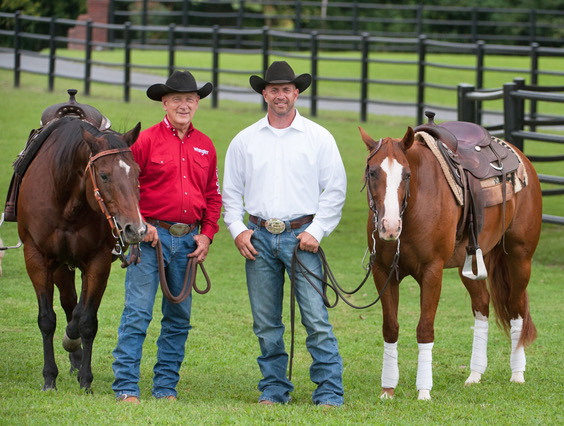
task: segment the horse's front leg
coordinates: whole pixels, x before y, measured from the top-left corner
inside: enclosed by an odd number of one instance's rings
[[[474,324],[472,352],[470,366],[471,371],[469,376],[465,382],[465,386],[480,382],[488,364],[487,351],[489,325],[488,321],[489,315],[489,303],[490,299],[485,279],[477,281],[468,279],[462,275],[462,266],[459,270],[459,275],[471,298],[471,305],[474,316]]]
[[[82,277],[83,281],[83,285],[81,297],[82,308],[82,313],[79,322],[79,331],[82,342],[82,351],[83,349],[82,361],[77,378],[81,387],[87,393],[92,393],[91,386],[93,376],[91,366],[93,343],[97,333],[98,325],[97,313],[106,287],[112,261],[108,260],[105,264],[100,264],[89,267]]]
[[[399,289],[398,282],[394,279],[387,286],[383,292],[382,291],[384,284],[388,278],[386,271],[374,265],[373,275],[376,285],[378,291],[381,296],[380,302],[382,306],[383,320],[382,331],[383,329],[384,347],[381,380],[382,389],[380,398],[384,399],[393,398],[394,394],[394,390],[397,386],[399,379],[398,354],[397,347],[399,332],[399,324],[397,319],[399,298]]]
[[[429,265],[424,268],[424,276],[419,280],[421,290],[420,297],[420,304],[421,310],[419,323],[417,329],[417,338],[419,350],[417,375],[416,384],[419,400],[431,400],[430,392],[433,385],[432,362],[432,351],[434,343],[434,323],[442,286],[442,264],[438,265]]]
[[[42,262],[43,257],[31,243],[29,244],[24,244],[24,252],[26,268],[35,290],[38,302],[38,325],[42,335],[44,362],[43,370],[44,384],[42,390],[56,389],[56,379],[58,375],[58,369],[56,364],[54,355],[53,338],[56,328],[56,315],[53,308],[53,298],[54,288],[52,271]]]

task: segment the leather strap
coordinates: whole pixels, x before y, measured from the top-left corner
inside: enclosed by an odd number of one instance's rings
[[[145,221],[150,224],[154,226],[159,226],[167,230],[170,230],[171,226],[175,224],[164,221],[159,220],[152,218],[145,218]],[[189,228],[188,233],[192,232],[198,225],[199,224],[195,223],[193,224],[188,224]]]
[[[292,229],[296,229],[308,223],[312,222],[312,221],[314,217],[313,215],[309,215],[290,221],[290,228]],[[261,219],[260,222],[260,226],[259,223],[259,218],[253,215],[249,215],[249,220],[253,223],[261,227],[265,227],[266,220]]]

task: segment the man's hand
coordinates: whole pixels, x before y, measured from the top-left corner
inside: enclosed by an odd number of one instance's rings
[[[236,237],[234,241],[236,246],[240,252],[242,256],[249,260],[255,260],[255,257],[258,253],[254,247],[251,242],[251,236],[254,231],[252,230],[246,230],[241,233]]]
[[[319,246],[319,242],[309,233],[304,231],[297,236],[298,240],[300,240],[299,247],[301,250],[310,252],[317,253]]]
[[[194,236],[194,240],[196,241],[197,247],[195,251],[187,256],[191,258],[196,257],[197,264],[203,263],[207,256],[211,242],[210,238],[203,234],[199,234]]]
[[[143,240],[145,242],[151,242],[151,247],[156,247],[157,243],[159,239],[158,234],[156,227],[148,223],[147,224],[147,231]]]

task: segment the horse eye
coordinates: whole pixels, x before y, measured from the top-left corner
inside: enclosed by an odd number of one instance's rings
[[[107,183],[110,179],[109,174],[105,173],[100,173],[99,176],[101,180],[105,183]]]
[[[403,176],[405,177],[402,179],[406,181],[410,179],[411,173],[407,173]]]
[[[377,179],[380,175],[380,170],[379,168],[377,169],[370,169],[369,172],[371,178]]]

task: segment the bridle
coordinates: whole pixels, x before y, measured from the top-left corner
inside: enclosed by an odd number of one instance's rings
[[[114,216],[111,215],[108,210],[98,187],[93,169],[94,162],[98,159],[104,156],[113,155],[126,152],[131,152],[130,147],[124,148],[111,149],[99,152],[95,155],[90,154],[88,163],[85,169],[85,174],[88,170],[92,183],[94,196],[101,210],[109,224],[113,235],[116,240],[116,244],[114,250],[123,262],[127,265],[127,260],[125,256],[126,244],[123,239],[121,230]]]

